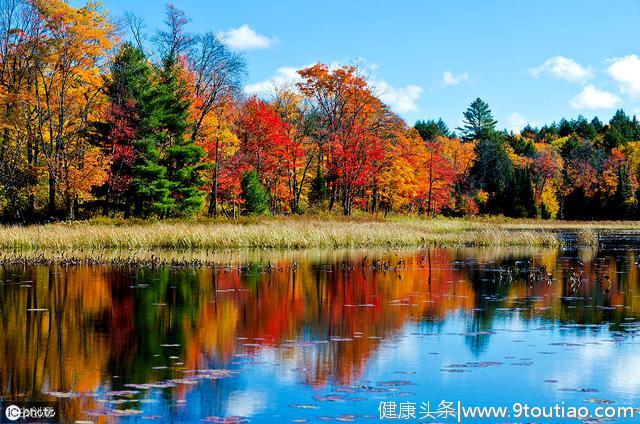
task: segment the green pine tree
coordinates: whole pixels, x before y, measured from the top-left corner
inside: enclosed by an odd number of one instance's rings
[[[512,210],[513,200],[513,195],[511,191],[514,185],[514,169],[513,164],[505,148],[505,143],[498,132],[487,130],[483,130],[478,135],[480,140],[476,147],[476,161],[471,172],[477,186],[489,193],[489,200],[487,203],[485,212],[490,213],[504,213]]]
[[[497,122],[493,117],[489,105],[481,99],[479,98],[473,101],[467,110],[463,114],[463,126],[458,128],[462,135],[461,139],[465,141],[478,140],[483,133],[494,131]]]
[[[243,205],[243,210],[246,215],[262,215],[268,213],[269,195],[261,183],[255,170],[252,170],[245,173],[241,182],[242,191],[241,196],[244,202]]]
[[[160,164],[160,154],[152,137],[145,139],[136,141],[134,144],[138,153],[138,159],[136,164],[133,168],[134,178],[132,184],[132,191],[135,195],[134,200],[135,209],[134,211],[136,216],[145,217],[153,216],[166,217],[175,206],[175,202],[171,195],[171,191],[173,184],[166,178],[167,168]]]
[[[450,132],[447,126],[441,118],[436,121],[431,119],[426,121],[419,120],[415,123],[414,127],[418,132],[423,140],[428,141],[433,141],[436,137],[441,136],[448,137],[450,136]]]
[[[511,211],[507,210],[507,214],[517,217],[524,218],[533,218],[537,216],[537,206],[536,208],[533,186],[531,180],[531,174],[529,168],[515,168],[514,173],[513,188],[512,193],[513,197],[511,203]]]
[[[135,216],[143,217],[156,216],[165,217],[175,204],[171,196],[172,183],[167,179],[167,169],[161,162],[161,154],[159,148],[160,137],[158,121],[162,114],[157,105],[157,88],[153,81],[153,68],[142,50],[126,43],[120,50],[112,67],[112,74],[107,89],[112,102],[118,102],[132,109],[131,115],[137,118],[139,122],[131,122],[136,139],[132,141],[135,158],[130,170],[131,182],[124,196],[125,217],[129,214],[131,204]]]
[[[163,162],[167,169],[167,178],[171,183],[174,206],[169,214],[176,216],[192,216],[203,210],[205,193],[201,188],[205,183],[202,177],[206,165],[200,162],[205,153],[201,146],[196,145],[190,137],[186,137],[186,132],[189,126],[188,113],[189,103],[187,99],[185,82],[180,78],[177,62],[168,58],[159,72],[159,80],[156,97],[154,103],[158,112],[154,117],[154,122],[162,136],[161,144],[164,149],[164,157]]]

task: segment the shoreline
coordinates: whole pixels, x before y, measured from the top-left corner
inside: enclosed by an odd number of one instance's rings
[[[384,220],[365,217],[348,218],[296,217],[268,217],[242,220],[235,222],[177,221],[144,222],[132,221],[91,221],[24,226],[0,226],[0,255],[18,256],[20,253],[50,251],[58,252],[116,250],[133,254],[138,250],[159,249],[180,252],[198,250],[275,249],[356,248],[484,247],[497,246],[558,247],[563,246],[595,246],[603,235],[618,234],[640,238],[640,221],[599,221],[590,222],[515,220],[494,217],[483,219],[451,219],[447,218],[425,219],[409,217],[394,217]]]

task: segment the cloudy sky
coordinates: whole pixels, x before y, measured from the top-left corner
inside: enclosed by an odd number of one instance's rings
[[[248,64],[247,93],[264,95],[273,84],[295,81],[296,69],[318,62],[333,64],[357,63],[365,69],[381,98],[410,123],[418,119],[443,117],[451,128],[460,124],[462,112],[475,97],[481,97],[490,104],[502,128],[516,129],[528,123],[535,125],[581,114],[589,118],[595,115],[608,120],[617,107],[640,116],[640,0],[597,1],[593,0],[480,1],[380,0],[326,0],[315,2],[296,0],[249,1],[175,0],[175,4],[192,18],[192,31],[218,31],[230,47],[245,54]],[[144,16],[150,30],[161,26],[165,2],[152,0],[104,0],[103,4],[116,18],[128,10]]]

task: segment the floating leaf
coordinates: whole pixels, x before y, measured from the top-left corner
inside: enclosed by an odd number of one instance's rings
[[[310,404],[288,404],[288,407],[292,408],[303,409],[319,409],[319,406]]]
[[[584,401],[590,403],[595,403],[599,404],[608,405],[615,403],[615,402],[610,400],[604,399],[593,398],[589,398],[584,400]]]

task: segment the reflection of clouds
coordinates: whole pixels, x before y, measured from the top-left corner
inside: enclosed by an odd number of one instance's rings
[[[421,356],[421,350],[419,336],[411,333],[417,330],[413,325],[408,325],[403,330],[406,334],[403,336],[389,338],[383,342],[379,351],[372,359],[369,366],[372,369],[390,371],[413,371],[425,363],[425,358]]]
[[[248,391],[235,392],[230,395],[227,401],[226,411],[228,416],[237,416],[250,417],[263,411],[267,403],[266,393],[261,392],[246,390]]]
[[[636,394],[640,392],[640,356],[626,356],[616,360],[611,366],[610,373],[610,384],[612,389],[618,392],[629,393],[634,393]]]
[[[602,366],[605,365],[605,371],[609,372],[610,368],[614,345],[610,343],[604,343],[600,345],[591,345],[571,347],[576,350],[565,352],[561,351],[557,356],[562,355],[574,355],[576,360],[568,361],[564,357],[562,361],[555,361],[555,366],[553,372],[548,378],[553,378],[559,380],[557,388],[581,388],[593,386],[594,374],[602,371]],[[558,339],[558,341],[584,344],[598,341],[598,339],[572,339],[568,340],[562,339]],[[566,393],[557,391],[556,398],[561,399],[566,398]]]

